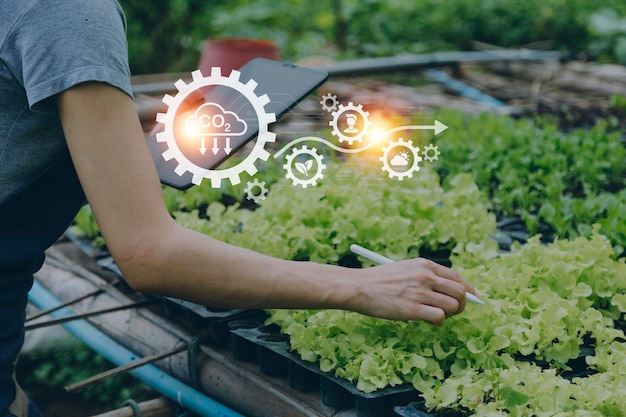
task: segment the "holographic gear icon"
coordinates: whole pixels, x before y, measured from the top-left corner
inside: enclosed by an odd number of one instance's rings
[[[391,140],[388,146],[382,149],[384,154],[379,159],[383,164],[381,170],[388,173],[389,178],[396,178],[401,181],[405,178],[412,178],[414,172],[419,171],[420,167],[419,164],[422,160],[419,154],[420,148],[414,146],[410,140],[406,142],[402,138],[398,138],[398,140],[396,141]],[[393,163],[393,158],[390,166],[389,159],[390,152],[397,148],[403,148],[409,151],[413,158],[413,161],[407,169],[403,171],[394,170],[391,166]],[[397,154],[394,159],[400,156]],[[408,160],[406,165],[409,165]]]
[[[220,188],[223,179],[229,179],[233,185],[240,184],[240,174],[244,171],[251,175],[256,174],[258,170],[254,163],[259,159],[264,161],[268,159],[270,154],[265,148],[266,143],[275,141],[276,135],[268,130],[268,125],[276,121],[276,114],[266,112],[264,108],[270,101],[267,95],[258,96],[254,91],[258,83],[252,79],[245,84],[239,80],[240,72],[233,69],[229,76],[222,76],[220,67],[212,67],[210,76],[204,77],[201,70],[192,71],[192,80],[188,85],[181,78],[175,83],[178,93],[173,96],[166,94],[162,100],[168,107],[167,113],[158,113],[156,120],[164,125],[164,131],[157,134],[157,142],[166,142],[168,148],[161,154],[166,161],[174,159],[178,162],[175,172],[181,176],[188,172],[192,173],[192,183],[199,185],[204,178],[211,179],[211,188]],[[229,168],[218,170],[205,169],[193,163],[184,155],[176,141],[174,130],[174,119],[180,105],[195,91],[204,86],[221,85],[234,89],[247,99],[253,107],[258,120],[259,132],[254,147],[244,160]]]
[[[260,182],[255,177],[254,181],[248,181],[246,187],[244,191],[246,195],[247,200],[252,200],[256,204],[258,204],[260,200],[264,200],[269,191],[266,187],[265,181]],[[257,195],[252,191],[256,188],[260,189]]]
[[[425,146],[422,152],[422,154],[423,158],[429,162],[433,162],[437,160],[438,160],[440,154],[439,147],[435,145],[431,144]]]
[[[331,112],[336,110],[338,105],[337,95],[332,94],[330,93],[325,94],[327,95],[322,96],[322,100],[320,102],[322,109],[328,112]],[[330,105],[327,103],[331,103]]]
[[[367,135],[369,128],[372,123],[369,119],[369,112],[363,110],[363,107],[360,103],[357,107],[351,101],[345,106],[339,103],[338,109],[332,113],[333,119],[329,122],[329,126],[333,128],[332,135],[336,136],[341,143],[346,142],[350,145],[352,145],[354,141],[361,142],[364,136]],[[354,112],[359,114],[363,120],[362,127],[355,135],[347,136],[338,127],[339,118],[345,113],[349,113],[350,112]]]
[[[326,166],[323,162],[323,156],[318,154],[316,148],[308,149],[306,145],[301,148],[294,148],[290,155],[286,155],[286,163],[282,166],[286,171],[285,177],[291,180],[294,186],[300,185],[303,189],[310,185],[313,186],[317,184],[317,181],[324,177],[323,172]],[[294,159],[300,155],[309,155],[317,162],[317,169],[315,173],[311,178],[305,179],[300,179],[296,177],[293,171]]]

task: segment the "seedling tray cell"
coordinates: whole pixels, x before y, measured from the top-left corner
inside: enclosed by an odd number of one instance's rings
[[[355,398],[346,388],[329,378],[322,378],[321,385],[322,402],[326,405],[338,409],[347,408],[355,406]]]
[[[458,411],[450,409],[443,410],[439,411],[429,412],[425,411],[425,405],[423,400],[412,402],[405,406],[397,406],[393,408],[396,414],[402,417],[462,417],[466,415]]]
[[[235,358],[236,359],[247,362],[257,362],[258,358],[258,347],[251,338],[245,337],[244,334],[251,329],[257,329],[262,323],[252,320],[234,320],[228,324],[230,332],[230,347]]]
[[[289,385],[295,389],[306,392],[321,390],[322,400],[325,405],[339,409],[355,406],[357,417],[378,417],[392,414],[394,406],[405,404],[419,399],[419,393],[413,386],[406,384],[401,386],[385,388],[371,393],[366,393],[358,390],[354,384],[344,379],[336,377],[330,373],[321,371],[318,364],[303,360],[291,351],[288,339],[275,337],[279,334],[274,326],[263,326],[253,327],[250,322],[250,326],[230,329],[233,336],[240,344],[243,339],[248,342],[248,348],[252,345],[256,346],[257,352],[253,359],[261,361],[262,356],[272,352],[274,360],[278,357],[282,357],[287,363]],[[252,354],[248,350],[246,360],[250,360]]]
[[[167,316],[178,321],[182,320],[184,325],[194,330],[205,329],[209,330],[214,342],[220,344],[227,344],[230,336],[228,327],[228,323],[233,320],[242,319],[248,316],[258,316],[260,310],[226,309],[212,308],[172,297],[158,296],[154,296],[162,301],[162,306]],[[134,291],[126,282],[123,275],[111,256],[97,260],[97,262],[101,267],[114,273],[119,276],[123,287],[130,292]]]

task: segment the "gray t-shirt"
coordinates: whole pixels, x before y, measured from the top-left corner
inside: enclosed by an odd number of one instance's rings
[[[72,163],[55,106],[55,95],[82,82],[93,81],[108,83],[131,95],[130,74],[128,65],[125,21],[121,9],[115,0],[0,0],[0,416],[8,415],[8,407],[14,400],[16,391],[12,378],[13,364],[23,342],[25,305],[32,282],[32,274],[41,266],[44,250],[58,238],[69,224],[84,201],[84,196]]]
[[[76,201],[84,198],[77,187],[65,140],[56,110],[54,96],[60,92],[82,82],[97,81],[108,83],[131,95],[130,74],[128,65],[125,20],[119,4],[114,0],[1,0],[0,5],[0,110],[0,214],[6,215],[8,207],[25,213],[19,217],[26,223],[21,226],[31,230],[32,235],[24,236],[29,230],[25,229],[21,237],[28,238],[29,242],[3,241],[8,231],[20,232],[19,226],[14,224],[16,213],[7,217],[0,216],[0,272],[6,243],[46,246],[59,236],[76,210]],[[40,224],[38,232],[28,225],[32,220]],[[41,195],[42,190],[54,192],[46,196]],[[25,218],[24,214],[29,214],[35,218]],[[55,201],[46,201],[43,196]]]

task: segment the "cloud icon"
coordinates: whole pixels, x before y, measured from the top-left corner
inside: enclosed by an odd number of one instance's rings
[[[191,134],[198,136],[229,137],[236,136],[240,136],[246,133],[247,129],[247,123],[238,117],[238,115],[231,111],[227,111],[219,104],[210,102],[202,105],[197,108],[194,114],[186,119],[185,124],[186,130]]]
[[[408,158],[400,154],[398,154],[393,157],[390,163],[393,166],[406,166],[410,163],[409,162]]]

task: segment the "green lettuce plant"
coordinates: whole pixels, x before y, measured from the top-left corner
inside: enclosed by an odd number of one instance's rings
[[[98,247],[102,247],[105,243],[90,206],[85,204],[79,211],[75,217],[72,225],[70,228],[71,232],[79,236],[83,236],[91,241],[92,245]]]
[[[294,186],[287,179],[277,182],[256,211],[237,210],[237,206],[227,207],[220,203],[212,203],[207,210],[209,219],[206,223],[197,219],[198,213],[175,212],[175,217],[182,225],[207,233],[218,239],[249,248],[274,256],[295,260],[308,260],[324,263],[342,263],[350,256],[349,244],[359,243],[394,259],[402,259],[418,255],[425,250],[442,252],[446,256],[462,256],[468,253],[480,253],[486,256],[495,256],[498,246],[488,235],[495,233],[495,217],[488,212],[489,203],[468,174],[457,175],[442,186],[437,173],[424,167],[409,180],[401,181],[387,178],[378,168],[347,164],[340,166],[343,180],[325,179],[317,187],[304,189]],[[358,260],[369,266],[370,261]]]
[[[511,254],[473,262],[463,257],[455,259],[455,266],[463,276],[480,290],[487,302],[484,306],[468,305],[463,313],[449,319],[439,328],[420,322],[398,322],[362,316],[356,313],[332,310],[310,311],[274,310],[269,321],[278,324],[290,337],[292,349],[305,360],[318,361],[323,370],[354,382],[359,389],[369,392],[388,386],[410,383],[422,394],[429,409],[450,408],[476,415],[565,415],[576,410],[584,410],[591,415],[602,415],[609,410],[626,410],[626,381],[623,361],[626,350],[626,338],[623,331],[616,327],[616,320],[622,320],[626,311],[626,262],[614,260],[612,247],[596,226],[589,237],[580,237],[572,241],[558,240],[546,247],[536,236],[523,246],[515,246]],[[569,369],[568,363],[583,354],[582,347],[596,349],[585,361],[598,374],[569,380],[561,374]],[[601,397],[592,394],[603,389]]]
[[[437,118],[445,121],[449,129],[434,139],[442,152],[436,166],[442,176],[470,172],[481,190],[487,192],[498,217],[522,217],[531,235],[539,233],[572,238],[582,235],[589,235],[592,223],[602,224],[601,232],[610,238],[618,256],[624,252],[626,221],[626,148],[620,139],[621,131],[612,131],[608,122],[601,122],[590,130],[577,129],[567,133],[559,131],[556,124],[547,119],[537,121],[484,114],[471,117],[460,112],[442,111]]]

